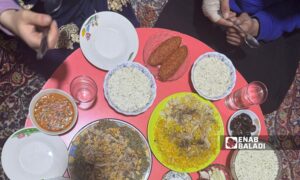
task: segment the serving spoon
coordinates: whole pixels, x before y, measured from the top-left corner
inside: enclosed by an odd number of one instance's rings
[[[40,28],[40,30],[42,33],[42,37],[40,45],[38,49],[37,50],[37,59],[39,60],[43,58],[43,57],[46,53],[48,49],[48,42],[47,44],[48,35],[50,27],[46,27],[44,28]],[[41,2],[43,2],[45,12],[48,14],[52,14],[56,12],[60,9],[62,4],[62,0],[41,0]]]

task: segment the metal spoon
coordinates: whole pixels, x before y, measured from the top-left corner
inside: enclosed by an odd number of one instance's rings
[[[42,36],[42,37],[39,49],[37,51],[37,58],[38,60],[42,59],[48,50],[48,42],[47,44],[48,35],[50,27],[44,27],[46,28],[41,28]],[[46,13],[51,14],[55,13],[57,11],[61,8],[62,2],[62,0],[41,0],[44,4],[44,8]]]
[[[236,22],[232,22],[234,23],[234,27],[240,31],[241,33],[245,34],[244,40],[247,45],[251,48],[257,48],[261,45],[260,44],[256,38],[255,38],[251,35],[243,30],[240,25],[235,23]]]

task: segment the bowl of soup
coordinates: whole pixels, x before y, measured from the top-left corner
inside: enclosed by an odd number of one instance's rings
[[[57,89],[46,89],[41,91],[33,97],[29,107],[29,114],[30,118],[35,126],[41,131],[47,134],[52,135],[56,135],[63,134],[70,130],[75,124],[77,119],[78,112],[76,104],[73,98],[67,93],[61,90]]]

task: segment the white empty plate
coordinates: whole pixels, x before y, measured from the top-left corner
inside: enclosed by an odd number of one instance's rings
[[[95,14],[91,16],[86,20],[81,28],[80,35],[80,46],[82,50],[84,55],[90,63],[99,68],[105,70],[109,70],[113,68],[117,65],[121,63],[129,61],[133,61],[137,53],[139,44],[138,37],[137,33],[134,27],[128,19],[121,15],[117,13],[109,11],[104,11]]]
[[[41,132],[35,128],[25,128],[18,131],[11,135],[4,145],[1,158],[3,168],[6,174],[10,179],[15,180],[39,180],[43,179],[56,177],[63,176],[66,170],[68,161],[68,154],[66,146],[60,137],[47,135]]]

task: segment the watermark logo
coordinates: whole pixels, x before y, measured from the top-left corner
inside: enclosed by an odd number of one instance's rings
[[[265,149],[265,143],[260,141],[258,137],[225,137],[225,149],[249,149],[254,150],[252,149],[258,150]]]
[[[237,137],[226,137],[225,141],[225,145],[226,149],[237,149]]]

